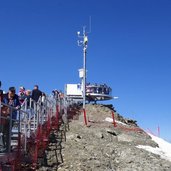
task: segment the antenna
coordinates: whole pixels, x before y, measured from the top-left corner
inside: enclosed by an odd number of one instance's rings
[[[88,34],[91,33],[91,29],[92,31],[91,26],[91,16],[89,16],[89,30],[90,31],[86,32],[86,28],[88,27],[84,26],[83,27],[82,36],[80,31],[77,31],[77,35],[79,39],[78,41],[77,39],[78,46],[83,46],[86,50],[88,46],[87,47],[88,41]]]
[[[89,31],[87,32],[88,34],[91,33],[91,16],[89,16]]]
[[[88,40],[88,38],[87,34],[90,34],[92,29],[92,23],[91,25],[92,21],[91,16],[89,16],[89,29],[87,33],[86,30],[87,26],[83,26],[83,31],[81,36],[81,32],[79,31],[77,31],[78,38],[80,38],[84,39],[86,36]],[[84,41],[79,40],[77,41],[78,45],[79,46],[80,46],[84,45]]]
[[[82,36],[80,31],[77,31],[77,35],[79,39],[77,40],[78,46],[83,46],[83,49],[87,50],[88,46],[88,35],[87,37],[88,32],[86,32],[86,26],[83,26]]]

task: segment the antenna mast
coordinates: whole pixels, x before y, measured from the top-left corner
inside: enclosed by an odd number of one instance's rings
[[[86,59],[88,44],[88,36],[87,34],[91,32],[86,32],[86,26],[83,26],[83,35],[79,35],[81,34],[79,30],[77,33],[79,40],[77,41],[78,45],[78,46],[82,46],[83,48],[83,75],[82,88],[83,104],[83,110],[85,110],[86,94]],[[91,31],[90,29],[89,31]]]

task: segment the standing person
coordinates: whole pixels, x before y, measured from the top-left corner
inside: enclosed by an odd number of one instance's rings
[[[53,96],[57,101],[59,98],[60,91],[59,93],[59,91],[55,89],[55,90],[52,91]]]
[[[1,152],[5,150],[4,146],[3,133],[4,129],[5,119],[1,117],[5,117],[4,116],[6,112],[6,109],[4,112],[4,108],[2,104],[1,103],[2,101],[3,103],[3,90],[1,90],[1,85],[2,85],[0,80],[0,153]]]
[[[35,85],[33,90],[32,93],[32,99],[37,102],[38,102],[39,99],[42,95],[42,93],[39,89],[38,85]]]
[[[1,153],[4,149],[2,148],[4,148],[3,139],[3,118],[1,118],[2,114],[2,107],[1,103],[3,98],[3,92],[4,91],[0,90],[0,151]],[[1,81],[0,83],[1,84]],[[0,86],[1,86],[2,85],[0,85]]]
[[[27,104],[27,108],[28,116],[27,116],[29,121],[30,121],[34,114],[33,111],[32,106],[30,106],[31,104],[31,98],[32,98],[31,94],[31,90],[26,90],[26,94]]]
[[[30,101],[32,97],[31,92],[31,90],[26,90],[25,96],[27,100],[27,108],[31,107],[30,106]]]
[[[1,90],[2,82],[0,80],[0,85],[1,97],[3,93],[3,90]]]
[[[42,96],[42,105],[44,105],[46,99],[46,95],[43,91]]]
[[[12,127],[15,119],[16,121],[17,117],[17,110],[20,109],[20,104],[18,95],[15,94],[16,90],[15,91],[15,87],[10,87],[8,93],[4,95],[3,100],[4,103],[13,107],[14,109],[15,107],[15,111],[13,108],[12,113],[12,118],[9,119],[12,119]],[[4,126],[4,130],[3,135],[4,143],[6,147],[7,152],[9,149],[8,150],[9,138],[9,132],[11,132],[10,127],[10,120],[5,121],[7,122]],[[9,114],[7,115],[10,115],[10,111]]]
[[[2,85],[0,80],[0,101],[2,101],[3,97],[3,90],[1,90],[1,85]],[[0,105],[0,107],[1,107],[1,106]]]
[[[20,103],[22,106],[22,104],[24,101],[26,97],[26,94],[25,89],[22,85],[19,89],[19,93],[18,94]]]
[[[45,108],[46,94],[43,92],[42,92],[41,105],[42,112],[45,114]]]
[[[15,108],[16,110],[13,110],[12,115],[12,119],[15,119],[13,120],[17,119],[17,111],[19,108],[20,110],[20,105],[19,98],[17,94],[16,93],[15,95],[16,91],[15,87],[10,87],[8,93],[4,95],[3,102],[4,100],[4,103],[9,105]]]
[[[4,91],[3,92],[4,95],[5,93],[6,92],[1,89],[2,85],[2,82],[0,80],[0,90]]]
[[[0,101],[2,101],[3,97],[3,90],[0,90]],[[1,107],[1,106],[0,105],[0,107]]]
[[[8,121],[9,113],[9,108],[6,106],[1,104],[0,109],[0,152],[5,152],[6,150],[6,143],[7,145],[6,140],[6,136],[7,132],[6,129],[6,125],[9,124],[9,119]],[[3,102],[4,104],[4,98],[3,100],[4,93],[3,95],[3,90],[0,90],[0,102]]]

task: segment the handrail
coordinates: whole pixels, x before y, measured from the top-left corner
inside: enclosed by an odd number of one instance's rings
[[[42,150],[46,149],[49,142],[49,137],[51,130],[64,131],[60,134],[63,136],[62,138],[67,135],[65,133],[66,129],[66,125],[68,123],[67,118],[67,112],[70,105],[68,97],[62,97],[58,99],[53,96],[46,96],[45,100],[42,101],[41,96],[37,102],[31,98],[26,98],[22,104],[20,109],[16,109],[16,108],[4,103],[5,102],[0,102],[0,109],[1,111],[1,105],[10,108],[10,113],[9,117],[2,116],[0,111],[0,121],[6,119],[9,125],[9,129],[8,134],[3,132],[1,136],[8,135],[10,140],[7,142],[8,148],[8,153],[2,154],[0,156],[5,157],[5,162],[3,158],[3,163],[12,163],[14,169],[15,167],[12,162],[9,156],[14,155],[16,161],[17,159],[16,165],[18,168],[18,162],[23,161],[24,154],[29,153],[27,157],[31,160],[34,167],[38,160],[38,156],[42,155]],[[12,119],[12,113],[14,110],[17,114],[17,119]],[[15,143],[17,136],[12,136],[13,133],[18,136],[18,141],[19,142]],[[65,124],[60,130],[59,128],[61,124]],[[12,146],[14,150],[14,154],[11,150]],[[66,117],[64,122],[63,117]],[[14,126],[13,121],[16,121]],[[7,154],[11,152],[13,154]],[[14,128],[15,124],[17,126]],[[62,154],[61,159],[62,161]],[[1,165],[0,169],[1,170]]]
[[[26,120],[24,120],[26,119],[22,120],[20,115],[23,114],[25,119],[28,114],[28,112],[24,110],[23,111],[20,107],[20,109],[16,109],[15,107],[9,105],[2,102],[0,102],[0,109],[3,106],[8,107],[10,111],[10,113],[6,116],[2,116],[1,111],[0,114],[0,120],[3,119],[7,121],[9,121],[9,125],[8,126],[9,132],[7,134],[9,135],[5,135],[9,137],[8,142],[6,142],[7,144],[6,149],[7,147],[7,152],[10,153],[11,149],[11,132],[12,128],[13,124],[12,126],[13,121],[16,122],[20,123],[18,125],[18,129],[17,133],[18,137],[18,146],[20,143],[20,133],[22,132],[21,128],[21,124],[27,125],[26,124]],[[14,119],[12,118],[12,114],[14,111],[18,111],[19,113],[19,119]],[[24,145],[25,150],[26,149],[26,145]],[[26,134],[26,128],[24,133]],[[26,139],[25,142],[24,144],[26,144]]]
[[[2,119],[9,120],[9,130],[12,130],[14,120],[17,124],[17,130],[19,130],[15,133],[18,135],[18,145],[20,145],[20,141],[21,141],[20,137],[22,137],[22,147],[25,152],[26,152],[27,148],[27,143],[32,133],[36,136],[39,134],[38,131],[42,132],[41,128],[46,121],[47,125],[51,124],[53,121],[51,120],[53,116],[57,117],[56,112],[56,110],[60,110],[58,114],[64,114],[61,110],[65,109],[66,110],[63,106],[62,108],[61,105],[65,105],[59,101],[63,99],[57,99],[53,97],[48,96],[47,95],[43,104],[42,101],[41,96],[37,102],[31,98],[29,102],[27,98],[26,98],[22,104],[20,109],[17,109],[14,107],[4,103],[5,102],[0,102],[0,120]],[[6,106],[10,109],[10,113],[9,117],[3,116],[2,116],[1,112],[1,108],[2,106]],[[9,139],[10,139],[8,143],[8,153],[10,153],[11,149],[11,131],[9,131]],[[14,111],[18,111],[18,114],[19,118],[17,119],[12,119],[12,112]],[[17,147],[20,148],[21,150],[21,147]],[[49,130],[49,126],[48,127]]]
[[[21,109],[17,109],[14,107],[2,102],[0,102],[0,105],[2,105],[12,109],[13,110],[19,111],[20,110],[22,112],[27,114],[27,112]]]

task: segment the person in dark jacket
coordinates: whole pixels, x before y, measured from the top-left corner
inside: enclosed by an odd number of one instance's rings
[[[38,85],[35,85],[33,90],[32,93],[32,99],[36,101],[37,103],[39,99],[42,95],[42,93],[39,89]]]
[[[1,117],[3,112],[2,113],[2,108],[3,106],[0,102],[0,148],[0,152],[4,151],[3,135],[3,132],[4,128],[3,123],[4,119]],[[3,96],[3,92],[4,91],[0,90],[0,101],[1,103],[2,102]]]
[[[30,90],[26,90],[26,94],[27,104],[27,111],[28,115],[27,115],[29,122],[31,118],[34,117],[33,104],[31,102],[32,94],[31,96],[32,91]]]
[[[16,109],[14,110],[12,110],[12,123],[12,127],[14,123],[14,119],[15,121],[17,118],[17,110],[20,109],[20,104],[18,95],[14,93],[16,92],[15,87],[10,87],[8,93],[3,96],[3,102],[8,105],[12,106],[12,107]],[[11,118],[7,119],[6,121],[6,124],[4,125],[3,136],[3,142],[7,151],[11,149],[8,149],[9,145],[8,147],[9,141],[9,132],[11,132],[10,127],[10,121],[9,119],[11,119]],[[10,116],[10,112],[11,110],[9,110],[9,114],[7,111],[8,117]]]
[[[3,97],[3,90],[1,90],[1,80],[0,83],[0,101],[2,101]]]
[[[6,94],[5,94],[3,99],[4,103],[11,106],[15,108],[16,110],[13,110],[12,115],[12,119],[15,119],[13,120],[17,119],[17,111],[19,108],[20,110],[20,104],[18,95],[14,93],[16,92],[15,87],[10,87],[9,90],[10,91]]]
[[[2,99],[3,96],[3,90],[1,90],[1,89],[2,84],[0,80],[0,89],[1,93],[0,91],[1,95],[0,93]]]
[[[0,102],[3,98],[3,90],[0,90]]]
[[[30,102],[32,97],[31,92],[31,90],[26,90],[26,94],[27,104],[27,108],[30,108]]]

